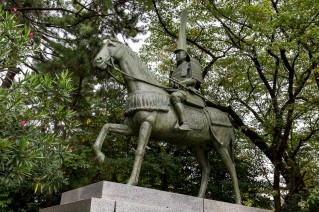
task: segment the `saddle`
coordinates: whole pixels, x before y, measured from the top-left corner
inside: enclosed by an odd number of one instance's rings
[[[203,129],[207,124],[211,127],[213,127],[232,128],[233,127],[227,115],[223,112],[215,108],[210,107],[206,107],[202,108],[185,105],[185,112],[187,115],[185,118],[191,129]]]
[[[202,108],[204,108],[206,106],[204,100],[199,96],[194,93],[187,91],[187,97],[185,102],[191,106]]]
[[[195,107],[200,108],[204,108],[206,105],[202,97],[201,97],[195,94],[198,92],[198,91],[194,89],[194,90],[191,88],[187,88],[190,90],[184,90],[186,94],[187,97],[184,103],[184,104]],[[170,94],[174,92],[179,90],[180,89],[172,88],[167,88],[166,91]]]

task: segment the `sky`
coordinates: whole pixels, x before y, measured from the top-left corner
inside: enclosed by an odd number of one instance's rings
[[[136,43],[137,42],[133,42],[131,39],[127,39],[125,41],[122,35],[121,37],[120,33],[118,36],[117,34],[117,37],[121,42],[126,43],[128,44],[131,49],[135,52],[139,52],[139,51],[147,38],[150,36],[150,32],[147,32],[149,33],[145,33],[147,34],[145,35],[140,34],[136,36],[136,39],[139,39],[140,41]]]

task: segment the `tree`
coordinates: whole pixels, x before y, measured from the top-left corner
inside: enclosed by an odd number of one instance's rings
[[[0,38],[1,36],[0,45],[1,46],[0,53],[0,72],[6,73],[1,85],[2,88],[9,88],[13,82],[14,76],[21,70],[16,66],[25,60],[25,58],[35,50],[35,46],[32,45],[32,34],[28,28],[20,24],[16,19],[15,12],[17,11],[12,11],[12,14],[8,12],[3,11],[1,4],[0,7]]]
[[[242,191],[247,196],[245,204],[269,206],[269,201],[265,200],[259,205],[257,197],[251,198],[252,194],[260,191],[248,191],[248,187],[267,187],[264,182],[255,182],[255,176],[261,174],[264,167],[260,164],[262,160],[253,160],[247,156],[257,151],[249,143],[254,144],[269,160],[274,168],[272,187],[277,211],[281,210],[281,196],[285,201],[283,208],[289,205],[291,210],[298,210],[300,205],[310,208],[313,200],[316,200],[318,163],[314,160],[318,155],[318,91],[319,85],[317,63],[318,4],[311,1],[229,1],[199,0],[187,5],[182,1],[57,1],[17,0],[8,2],[3,6],[5,11],[15,12],[15,19],[31,28],[33,35],[32,42],[41,48],[32,58],[32,62],[24,61],[24,65],[37,74],[48,73],[40,76],[57,82],[62,79],[55,77],[64,70],[68,69],[72,79],[70,83],[75,89],[69,90],[66,102],[60,101],[64,108],[61,112],[75,110],[72,123],[80,124],[75,132],[63,133],[67,126],[61,126],[54,115],[47,119],[41,119],[41,123],[53,123],[51,132],[58,132],[58,145],[70,144],[72,152],[63,156],[63,163],[60,167],[66,177],[70,178],[69,185],[57,190],[60,192],[105,179],[124,183],[130,171],[136,141],[110,136],[108,145],[103,145],[108,159],[104,166],[98,167],[95,163],[91,148],[98,132],[105,121],[116,122],[123,117],[122,110],[125,93],[122,86],[116,86],[106,73],[92,68],[91,61],[101,46],[103,39],[109,37],[111,32],[120,33],[126,39],[145,32],[145,21],[151,20],[149,29],[152,33],[142,57],[152,65],[158,64],[158,70],[168,76],[168,72],[174,68],[171,59],[179,24],[179,10],[187,7],[190,13],[188,36],[189,52],[200,60],[205,78],[203,94],[215,101],[210,104],[229,114],[243,144],[237,144],[242,149],[238,163],[240,180],[248,183],[242,183]],[[147,168],[141,175],[141,185],[190,194],[196,193],[199,173],[196,169],[189,169],[194,165],[191,159],[186,159],[189,155],[187,150],[180,151],[170,146],[153,144],[145,159]],[[221,200],[226,201],[231,198],[227,192],[227,176],[223,172],[222,167],[216,167],[214,183],[218,183],[225,188]],[[41,200],[45,207],[54,204],[50,195],[37,196],[28,194]],[[30,86],[26,80],[21,88],[13,83],[4,87],[12,89],[18,87],[20,92]],[[8,78],[11,83],[20,69],[16,69]],[[243,170],[252,163],[257,165],[247,173]],[[22,115],[25,108],[21,106],[22,102],[19,107],[12,106]],[[188,178],[177,170],[182,170],[194,178]],[[211,161],[214,165],[219,160],[212,155]],[[214,186],[211,186],[209,195],[214,196]],[[55,98],[55,93],[47,88],[46,91]],[[4,98],[13,98],[8,93],[4,93]],[[43,89],[46,83],[38,79],[42,83],[39,89]],[[20,124],[20,120],[12,124],[15,128]],[[40,91],[34,95],[39,95],[41,102],[43,97]],[[46,112],[55,110],[51,104]],[[24,37],[28,44],[31,39]],[[11,66],[17,68],[18,62]],[[50,82],[55,86],[63,85]],[[309,195],[311,200],[305,202]],[[36,202],[33,198],[29,204]],[[15,58],[9,55],[7,59]]]
[[[143,20],[139,12],[140,9],[137,2],[123,1],[88,1],[84,2],[78,1],[60,1],[56,2],[32,0],[18,0],[7,2],[4,7],[4,10],[9,11],[14,10],[19,21],[29,26],[32,30],[35,43],[40,44],[41,50],[38,54],[33,56],[34,61],[23,63],[36,73],[47,71],[57,66],[63,66],[68,68],[71,73],[76,72],[75,76],[80,78],[76,81],[80,81],[92,74],[96,74],[91,64],[94,54],[90,53],[96,51],[97,46],[100,47],[103,39],[109,36],[111,32],[117,33],[121,32],[124,37],[134,37],[137,33],[143,32],[144,26],[137,26],[137,20]],[[130,9],[130,14],[125,11]]]
[[[19,209],[19,206],[30,204],[41,204],[41,199],[37,198],[37,193],[45,191],[47,196],[59,190],[61,186],[65,184],[66,180],[62,168],[63,160],[69,157],[68,144],[68,138],[76,127],[76,122],[73,121],[74,112],[64,106],[70,100],[73,89],[71,82],[70,75],[66,72],[51,77],[46,74],[40,74],[34,75],[25,73],[19,79],[14,81],[14,76],[21,71],[18,67],[29,56],[37,49],[35,45],[32,45],[32,33],[25,25],[18,23],[15,11],[9,12],[4,12],[0,6],[0,35],[1,33],[0,46],[1,72],[4,73],[1,77],[0,98],[0,109],[1,113],[0,124],[0,159],[1,163],[0,174],[1,195],[0,200],[0,208],[7,211]],[[35,197],[33,203],[21,202],[18,207],[16,196],[22,193],[24,194],[29,192]],[[30,198],[29,194],[26,198]]]
[[[215,1],[195,1],[191,4],[186,5],[179,1],[153,1],[149,6],[153,19],[150,29],[152,34],[145,49],[145,57],[150,62],[160,62],[159,56],[165,56],[167,61],[173,50],[178,26],[174,20],[178,20],[179,9],[188,7],[190,20],[188,34],[189,53],[197,57],[203,65],[203,74],[206,78],[206,83],[202,86],[208,89],[204,93],[215,102],[210,104],[229,114],[232,119],[233,125],[264,153],[274,167],[273,182],[274,197],[276,212],[282,209],[291,210],[300,210],[298,202],[309,195],[308,186],[314,186],[307,178],[313,177],[318,168],[310,170],[306,166],[313,160],[312,156],[305,154],[310,152],[317,157],[318,153],[315,142],[318,138],[319,125],[318,108],[318,35],[318,4],[311,1]],[[283,206],[281,198],[285,198]],[[157,54],[160,48],[162,53]],[[167,67],[167,64],[158,67]],[[286,183],[283,188],[281,183]]]

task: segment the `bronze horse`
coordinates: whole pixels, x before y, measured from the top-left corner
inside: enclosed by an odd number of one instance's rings
[[[233,184],[235,196],[235,202],[241,205],[241,199],[235,167],[233,160],[233,150],[234,134],[232,126],[229,119],[226,114],[212,107],[198,108],[185,105],[185,108],[188,115],[187,120],[193,130],[189,131],[182,131],[176,128],[178,120],[173,108],[170,104],[169,98],[169,94],[157,80],[140,59],[129,47],[116,40],[108,40],[96,57],[94,61],[94,65],[102,69],[106,69],[109,65],[115,67],[115,63],[120,67],[115,69],[120,71],[124,79],[128,92],[128,98],[126,102],[125,115],[125,124],[118,124],[108,123],[103,126],[93,148],[101,164],[106,156],[100,151],[107,132],[120,134],[128,136],[138,136],[138,145],[136,151],[134,164],[128,184],[131,185],[137,185],[139,177],[142,161],[145,153],[145,149],[150,138],[157,140],[166,141],[173,144],[189,146],[202,169],[202,175],[201,184],[198,196],[203,198],[205,195],[211,168],[209,164],[208,157],[210,151],[215,148],[229,171]]]

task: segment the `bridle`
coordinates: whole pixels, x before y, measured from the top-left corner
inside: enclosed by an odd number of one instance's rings
[[[123,48],[124,48],[122,43],[114,52],[111,56],[110,54],[110,60],[109,58],[110,63],[105,63],[107,64],[114,68],[115,70],[119,72],[123,75],[130,78],[135,80],[138,81],[164,89],[168,89],[169,87],[164,86],[153,83],[139,78],[135,77],[124,72],[115,65],[113,57]],[[125,83],[124,83],[114,75],[111,71],[112,70],[107,69],[107,72],[118,82],[123,85],[125,85]],[[125,55],[118,61],[121,62],[126,58],[128,53],[124,51],[125,53]]]

